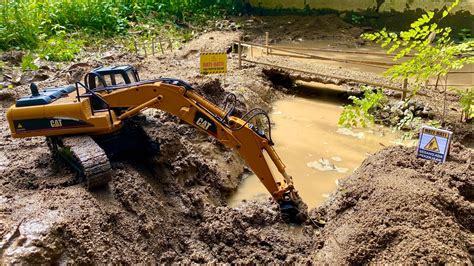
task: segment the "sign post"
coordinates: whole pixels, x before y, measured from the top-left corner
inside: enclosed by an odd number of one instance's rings
[[[451,131],[444,130],[426,126],[421,128],[418,149],[417,157],[440,162],[445,162],[448,153],[452,135]]]
[[[227,72],[227,54],[225,53],[205,53],[205,52],[200,54],[200,73],[204,75],[211,74],[226,74]]]

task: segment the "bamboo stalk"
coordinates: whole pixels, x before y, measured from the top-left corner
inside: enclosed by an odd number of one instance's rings
[[[406,97],[406,95],[408,84],[408,80],[406,77],[403,81],[403,87],[402,85],[403,92],[402,90],[401,100],[404,101],[405,101]]]
[[[152,45],[152,56],[155,56],[155,38],[153,38],[151,39]]]
[[[147,50],[147,41],[145,41],[147,40],[143,41],[142,45],[144,50],[145,57],[149,56],[148,55]]]
[[[242,49],[241,42],[239,39],[238,46],[238,65],[239,69],[242,69]]]
[[[265,38],[266,52],[267,56],[269,53],[269,47],[268,49],[269,43],[269,32],[265,32]]]
[[[135,55],[138,56],[138,48],[136,39],[133,39],[135,52]]]
[[[164,54],[164,51],[161,37],[159,37],[159,46],[162,54]]]

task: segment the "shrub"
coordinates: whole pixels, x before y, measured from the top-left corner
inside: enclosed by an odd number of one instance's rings
[[[341,126],[350,128],[353,127],[363,127],[372,126],[374,123],[374,116],[370,113],[374,109],[382,105],[387,100],[383,93],[381,89],[373,90],[371,88],[363,87],[364,94],[362,98],[360,99],[354,96],[348,97],[353,101],[352,105],[346,105],[343,110],[338,123]]]

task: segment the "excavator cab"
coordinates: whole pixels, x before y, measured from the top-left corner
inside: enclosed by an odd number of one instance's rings
[[[124,85],[140,81],[139,75],[137,70],[133,66],[127,65],[122,66],[101,67],[94,69],[85,76],[84,84],[91,90],[100,89],[107,88],[105,87]]]

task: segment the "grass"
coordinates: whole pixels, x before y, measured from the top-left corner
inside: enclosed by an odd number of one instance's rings
[[[200,24],[204,23],[209,19],[227,13],[237,13],[241,8],[241,1],[237,0],[180,0],[101,0],[0,0],[0,50],[18,49],[37,50],[46,58],[53,60],[71,60],[77,52],[77,48],[89,40],[103,39],[121,35],[126,36],[131,31],[139,31],[145,34],[152,34],[157,32],[165,25],[172,25],[178,29],[187,23]],[[56,52],[64,49],[68,50],[64,54],[56,56]],[[83,36],[84,40],[77,40],[77,36]],[[72,43],[72,49],[68,49],[68,43]]]

